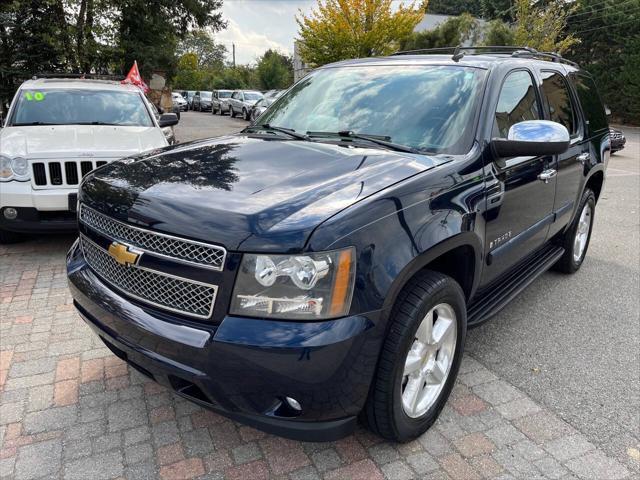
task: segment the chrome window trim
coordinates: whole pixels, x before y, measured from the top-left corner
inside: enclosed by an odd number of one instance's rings
[[[190,244],[216,249],[222,252],[222,258],[219,266],[196,262],[147,249],[142,246],[134,244],[128,239],[113,236],[112,234],[105,231],[82,220],[82,213],[80,210],[78,216],[78,221],[82,223],[89,228],[98,232],[110,238],[130,245],[140,250],[145,253],[161,257],[180,263],[199,267],[216,271],[223,271],[226,260],[227,252],[225,248],[221,246],[184,238],[162,233],[139,227],[123,222],[105,214],[83,204],[81,204],[80,209],[86,209],[104,217],[127,228],[137,230],[146,234],[153,235],[183,242]]]
[[[85,241],[91,244],[98,249],[109,255],[108,251],[103,248],[81,233],[79,233],[80,245],[84,259],[91,270],[99,279],[119,292],[129,297],[136,299],[142,303],[150,305],[162,310],[170,311],[185,316],[201,319],[208,319],[212,316],[215,304],[217,298],[218,286],[211,284],[174,275],[143,267],[133,265],[125,268],[132,268],[146,271],[157,275],[203,286],[213,289],[213,294],[209,312],[205,315],[201,315],[174,308],[157,303],[129,292],[119,287],[99,273],[92,267],[86,259],[83,242]]]

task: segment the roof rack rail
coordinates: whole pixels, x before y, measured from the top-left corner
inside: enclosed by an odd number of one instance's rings
[[[513,57],[520,58],[534,58],[572,65],[578,67],[576,63],[564,58],[559,54],[554,52],[541,52],[533,48],[525,46],[462,46],[428,48],[394,52],[391,56],[410,55],[433,54],[451,54],[453,60],[457,62],[466,54],[474,55],[481,54],[509,54]]]
[[[45,79],[49,78],[53,79],[57,78],[80,79],[105,80],[118,81],[122,81],[125,77],[121,75],[95,74],[88,73],[84,74],[70,73],[60,73],[56,72],[54,73],[41,73],[35,74],[31,77],[33,80],[40,79]]]

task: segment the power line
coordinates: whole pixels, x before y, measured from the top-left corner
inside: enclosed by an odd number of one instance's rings
[[[601,15],[597,15],[587,18],[582,19],[576,22],[567,22],[567,26],[584,26],[594,21],[606,19],[611,17],[608,12],[605,12]],[[631,14],[640,14],[640,8],[634,10],[627,10],[619,12],[615,12],[618,14],[622,14],[626,15]]]
[[[628,20],[624,22],[616,23],[618,24],[605,25],[598,27],[580,31],[574,32],[570,32],[573,34],[577,36],[578,35],[584,33],[602,29],[605,28],[612,28],[623,25],[628,24],[633,22],[637,22],[637,19],[633,18],[635,19]]]
[[[627,4],[636,2],[638,0],[627,0],[615,5],[606,5],[600,9],[592,10],[569,15],[567,19],[581,16],[591,14],[599,13],[609,9],[620,8]]]

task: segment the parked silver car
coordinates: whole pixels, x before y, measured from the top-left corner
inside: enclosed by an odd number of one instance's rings
[[[229,111],[229,104],[228,102],[233,92],[232,90],[213,90],[212,105],[212,114],[219,113],[224,116],[224,113]]]
[[[243,90],[235,90],[229,100],[230,115],[233,117],[241,113],[245,120],[250,120],[249,112],[256,102],[263,98],[263,94],[257,91]]]

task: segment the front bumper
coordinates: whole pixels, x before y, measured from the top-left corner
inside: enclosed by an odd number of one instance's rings
[[[355,426],[357,416],[364,405],[376,365],[382,338],[379,327],[379,313],[350,317],[324,322],[288,322],[225,316],[220,324],[189,321],[139,305],[117,294],[103,283],[88,267],[75,243],[67,257],[68,278],[75,305],[82,317],[116,355],[147,376],[175,391],[180,395],[232,418],[268,432],[295,439],[311,441],[331,441],[349,434]],[[286,396],[297,400],[303,409],[299,413],[286,402]]]
[[[12,181],[0,184],[0,228],[4,230],[23,233],[66,232],[77,229],[76,216],[70,209],[70,199],[75,199],[77,194],[77,188],[61,188],[34,190],[31,186],[31,182],[20,182]],[[7,207],[12,207],[18,209],[18,217],[14,220],[7,220],[1,212]]]

